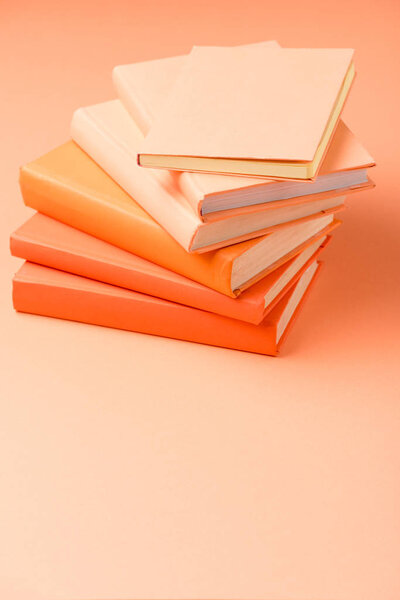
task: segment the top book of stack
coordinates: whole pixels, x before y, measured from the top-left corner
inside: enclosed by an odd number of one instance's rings
[[[232,48],[212,47],[194,47],[186,59],[141,148],[138,157],[139,164],[146,167],[283,179],[314,180],[334,134],[354,77],[353,49],[283,49],[269,45],[257,44]]]

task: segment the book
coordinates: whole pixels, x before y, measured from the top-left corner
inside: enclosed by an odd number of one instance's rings
[[[165,300],[31,263],[25,263],[13,278],[13,302],[15,310],[23,312],[99,325],[171,338],[269,355],[276,355],[293,320],[318,270],[318,263],[314,262],[308,268],[296,284],[281,300],[260,325],[255,325],[238,320],[232,319]]]
[[[74,114],[71,126],[71,133],[73,140],[132,197],[188,252],[204,252],[259,236],[286,224],[317,217],[343,208],[343,195],[318,199],[313,202],[278,207],[274,209],[235,215],[205,224],[194,212],[168,171],[142,169],[137,165],[136,153],[144,137],[118,99],[77,110]]]
[[[279,48],[254,45],[234,48],[214,47],[194,47],[184,63],[143,144],[139,154],[139,162],[142,166],[180,170],[213,172],[290,179],[315,179],[323,158],[332,138],[355,74],[352,49],[331,49]]]
[[[304,250],[272,272],[237,298],[231,298],[128,252],[41,214],[37,213],[11,235],[10,246],[12,255],[28,261],[132,290],[229,317],[253,323],[259,324],[286,293],[298,280],[311,263],[315,261],[332,237],[326,236],[315,241]]]
[[[311,243],[329,233],[341,223],[331,214],[294,225],[284,227],[277,231],[254,239],[202,254],[189,254],[84,152],[73,141],[69,141],[23,167],[20,173],[20,187],[25,204],[39,212],[92,235],[231,297],[235,297],[253,284],[307,247]]]
[[[367,169],[375,164],[374,160],[341,119],[315,181],[289,181],[260,178],[189,172],[174,172],[175,182],[194,210],[203,221],[208,221],[225,215],[260,209],[275,206],[307,201],[342,192],[346,195],[351,192],[371,188],[374,184],[369,180]],[[185,56],[178,56],[124,65],[116,66],[113,71],[113,79],[114,87],[120,99],[143,134],[147,134],[184,63]],[[165,178],[169,172],[164,170]]]

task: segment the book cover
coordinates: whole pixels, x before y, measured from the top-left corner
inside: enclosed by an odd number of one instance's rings
[[[112,77],[115,91],[144,135],[150,130],[155,116],[164,102],[184,63],[186,55],[182,55],[124,65],[119,65],[113,68]],[[279,47],[278,41],[271,40],[250,45],[273,47]]]
[[[271,48],[254,45],[235,48],[211,47],[194,47],[185,61],[142,146],[139,156],[139,164],[149,167],[298,179],[312,179],[316,176],[335,129],[354,77],[353,49],[341,49]]]

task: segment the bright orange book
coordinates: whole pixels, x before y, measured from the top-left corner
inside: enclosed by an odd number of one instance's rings
[[[318,269],[318,262],[313,262],[294,286],[268,315],[260,325],[254,325],[125,289],[31,263],[25,263],[13,278],[13,298],[14,308],[18,311],[155,335],[268,355],[276,355],[300,306],[308,291]]]
[[[295,256],[318,238],[322,238],[340,223],[331,214],[282,228],[272,233],[244,242],[202,254],[189,254],[93,161],[74,142],[68,142],[25,166],[21,169],[20,180],[21,190],[25,204],[42,213],[200,283],[229,296],[234,297]]]
[[[332,138],[355,74],[353,59],[354,51],[350,49],[280,48],[261,45],[252,45],[232,48],[216,47],[194,47],[186,59],[139,152],[139,164],[146,167],[191,171],[224,173],[250,176],[308,180],[315,179]]]
[[[268,275],[237,298],[230,298],[200,284],[96,238],[43,215],[37,213],[10,236],[11,254],[28,261],[122,287],[196,308],[249,322],[259,324],[316,259],[332,237],[325,237],[314,242],[296,256]]]

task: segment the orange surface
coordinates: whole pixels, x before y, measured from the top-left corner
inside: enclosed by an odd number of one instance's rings
[[[309,0],[274,3],[207,0],[200,2],[116,0],[110,3],[19,1],[0,5],[2,170],[1,233],[1,371],[0,375],[1,529],[0,596],[13,600],[68,600],[181,598],[283,600],[396,600],[400,597],[400,498],[399,281],[399,82],[398,73],[400,7],[398,1],[337,1],[333,5]],[[22,203],[17,183],[19,166],[65,141],[73,109],[112,98],[111,72],[114,65],[188,52],[192,44],[245,43],[276,38],[283,46],[354,47],[358,73],[342,117],[378,162],[373,174],[376,190],[353,196],[342,226],[324,255],[325,267],[278,359],[14,313],[11,302],[11,278],[21,262],[8,254],[8,237],[31,213]]]

